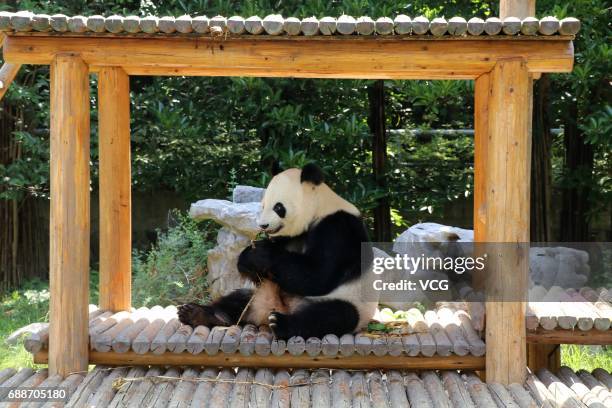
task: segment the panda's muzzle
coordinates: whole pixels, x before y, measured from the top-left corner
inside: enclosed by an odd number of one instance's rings
[[[264,227],[264,225],[260,225],[260,227],[262,230],[264,232],[269,235],[272,235],[277,233],[285,226],[282,224],[280,224],[277,228],[273,229],[267,229],[268,225],[265,225],[266,228],[262,228]]]

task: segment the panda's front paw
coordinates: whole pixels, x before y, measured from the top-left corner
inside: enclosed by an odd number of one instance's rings
[[[256,243],[255,248],[249,246],[242,251],[238,259],[237,267],[240,273],[257,284],[260,280],[268,277],[272,262],[272,250],[270,246],[262,243]]]
[[[271,312],[268,317],[268,323],[270,328],[275,338],[280,339],[286,340],[291,337],[290,329],[289,324],[289,316],[285,314],[278,312]]]

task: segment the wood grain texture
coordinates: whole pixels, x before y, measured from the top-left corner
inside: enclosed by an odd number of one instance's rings
[[[492,69],[497,61],[518,58],[524,59],[529,72],[570,72],[573,64],[573,47],[570,40],[525,40],[520,37],[504,41],[487,39],[475,40],[464,40],[448,37],[439,40],[407,39],[397,36],[362,37],[356,36],[322,36],[325,40],[299,36],[268,36],[229,38],[223,41],[207,38],[129,38],[63,37],[59,39],[51,37],[11,36],[5,40],[4,55],[6,61],[11,63],[48,64],[58,52],[78,52],[90,66],[121,65],[129,75],[187,75],[340,78],[389,79],[473,79]]]
[[[1,101],[11,84],[15,78],[21,67],[21,64],[4,63],[0,69],[0,101]]]
[[[525,319],[527,288],[529,231],[531,137],[530,130],[531,79],[524,61],[516,58],[497,63],[490,75],[489,92],[483,96],[488,99],[488,117],[487,130],[482,136],[487,138],[484,171],[483,191],[486,196],[484,235],[478,237],[489,243],[507,243],[501,246],[490,245],[491,252],[487,264],[486,342],[488,350],[496,350],[487,354],[487,380],[504,384],[524,381],[526,361]],[[483,101],[479,101],[476,106],[482,106]]]
[[[51,192],[50,215],[50,322],[49,369],[50,375],[58,374],[64,376],[73,372],[86,370],[88,362],[89,245],[90,239],[90,122],[89,69],[80,57],[73,55],[57,55],[51,64],[50,81],[50,109],[51,113],[50,134],[50,188]]]
[[[520,19],[535,15],[535,0],[500,0],[500,17],[502,20],[508,17],[516,17]]]
[[[100,308],[114,311],[129,310],[131,306],[131,258],[132,254],[131,237],[131,171],[130,148],[130,111],[129,76],[119,67],[105,67],[98,72],[99,124],[99,182],[100,192],[99,196],[100,206],[100,269],[99,298]]]

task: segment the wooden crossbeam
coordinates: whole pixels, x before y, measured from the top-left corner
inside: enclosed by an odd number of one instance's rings
[[[15,78],[21,67],[21,64],[5,63],[0,69],[0,99],[1,101],[9,87]]]
[[[93,72],[104,66],[120,66],[130,75],[258,76],[267,77],[398,79],[473,79],[491,70],[499,60],[523,59],[528,72],[570,72],[573,64],[573,45],[570,39],[523,40],[519,38],[501,41],[488,39],[474,40],[379,38],[355,38],[331,37],[327,40],[305,39],[301,37],[265,38],[126,38],[26,36],[10,35],[5,42],[4,56],[7,62],[25,64],[49,64],[56,54],[69,53],[78,54]]]

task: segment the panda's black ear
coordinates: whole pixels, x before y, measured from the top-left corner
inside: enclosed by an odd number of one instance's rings
[[[271,172],[272,176],[275,176],[283,171],[278,160],[274,160],[271,166]]]
[[[301,175],[301,182],[309,182],[315,185],[321,184],[324,180],[324,176],[322,171],[317,165],[313,163],[309,163],[302,168]]]

